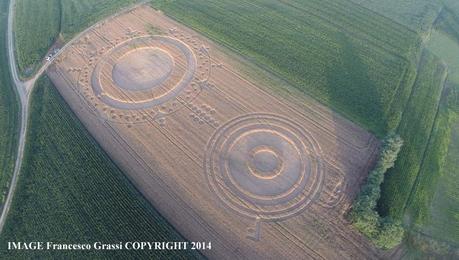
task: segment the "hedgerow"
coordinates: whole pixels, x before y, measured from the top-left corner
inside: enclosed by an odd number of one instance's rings
[[[354,226],[362,233],[368,237],[377,247],[384,249],[390,249],[400,243],[403,238],[404,230],[400,222],[396,221],[389,217],[381,217],[376,210],[376,206],[381,193],[381,185],[384,180],[384,175],[388,169],[393,167],[404,141],[397,135],[393,134],[389,134],[385,139],[380,153],[380,157],[374,169],[370,172],[366,183],[362,188],[360,193],[354,203],[350,216]]]

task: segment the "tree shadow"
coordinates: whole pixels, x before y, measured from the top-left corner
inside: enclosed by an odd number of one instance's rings
[[[350,40],[344,33],[340,32],[336,34],[336,40],[337,46],[335,59],[329,63],[328,71],[325,74],[327,81],[326,85],[329,101],[338,109],[344,110],[346,115],[351,118],[354,122],[362,122],[372,130],[379,134],[387,129],[387,125],[384,113],[384,109],[381,102],[381,97],[376,84],[370,76],[369,69],[357,52],[357,49]],[[349,111],[352,111],[353,115],[349,115]],[[342,111],[337,112],[342,113]]]

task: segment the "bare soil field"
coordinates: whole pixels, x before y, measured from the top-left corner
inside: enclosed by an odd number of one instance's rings
[[[344,217],[362,182],[375,160],[379,143],[374,136],[310,99],[300,97],[293,91],[289,94],[279,94],[275,86],[264,86],[239,69],[239,59],[228,54],[207,39],[149,7],[143,6],[128,13],[109,19],[83,36],[70,48],[59,56],[47,72],[63,96],[88,129],[144,195],[186,238],[192,241],[212,241],[212,250],[201,250],[206,256],[219,259],[249,258],[256,259],[370,259],[379,257],[379,253],[347,223]],[[164,34],[150,35],[152,26]]]

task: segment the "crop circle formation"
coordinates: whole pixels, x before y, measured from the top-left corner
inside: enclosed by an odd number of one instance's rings
[[[91,80],[93,90],[96,96],[100,98],[103,103],[115,108],[129,110],[144,109],[163,104],[179,95],[192,81],[197,68],[197,61],[191,49],[184,43],[176,39],[163,36],[147,36],[133,39],[117,46],[107,53],[103,57],[95,67]],[[150,90],[150,95],[130,93],[142,90]]]
[[[168,115],[184,107],[184,105],[190,103],[199,95],[210,78],[211,64],[209,53],[198,40],[191,36],[182,34],[176,35],[148,35],[111,39],[107,45],[89,44],[82,40],[75,47],[74,53],[84,53],[85,65],[80,68],[71,67],[66,70],[71,73],[78,73],[77,89],[96,116],[101,117],[109,121],[131,125],[131,124],[154,120],[162,120]]]
[[[247,217],[260,219],[266,221],[273,221],[291,217],[305,209],[318,195],[321,189],[323,178],[323,170],[320,147],[312,136],[296,123],[286,118],[269,114],[249,114],[231,120],[219,128],[209,140],[205,162],[206,178],[210,188],[224,205]]]

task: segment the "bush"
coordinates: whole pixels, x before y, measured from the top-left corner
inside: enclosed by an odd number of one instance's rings
[[[404,235],[404,230],[400,222],[395,222],[388,217],[384,218],[380,217],[376,209],[376,205],[381,193],[380,187],[384,179],[384,175],[388,169],[393,167],[404,141],[398,135],[390,134],[384,140],[382,148],[380,152],[380,156],[375,168],[370,172],[366,183],[362,188],[360,193],[354,203],[350,216],[353,226],[366,236],[378,247],[382,249],[389,249],[394,247],[400,243]]]
[[[377,235],[378,231],[377,226],[378,228],[379,222],[379,216],[376,211],[372,210],[370,210],[367,208],[361,208],[357,211],[356,209],[352,212],[356,214],[353,217],[353,226],[355,227],[361,232],[369,237],[374,237]]]
[[[380,228],[379,232],[373,241],[377,247],[384,249],[390,249],[401,243],[404,234],[404,230],[400,222],[394,222],[391,218],[385,217],[387,218],[383,218],[380,224]]]

